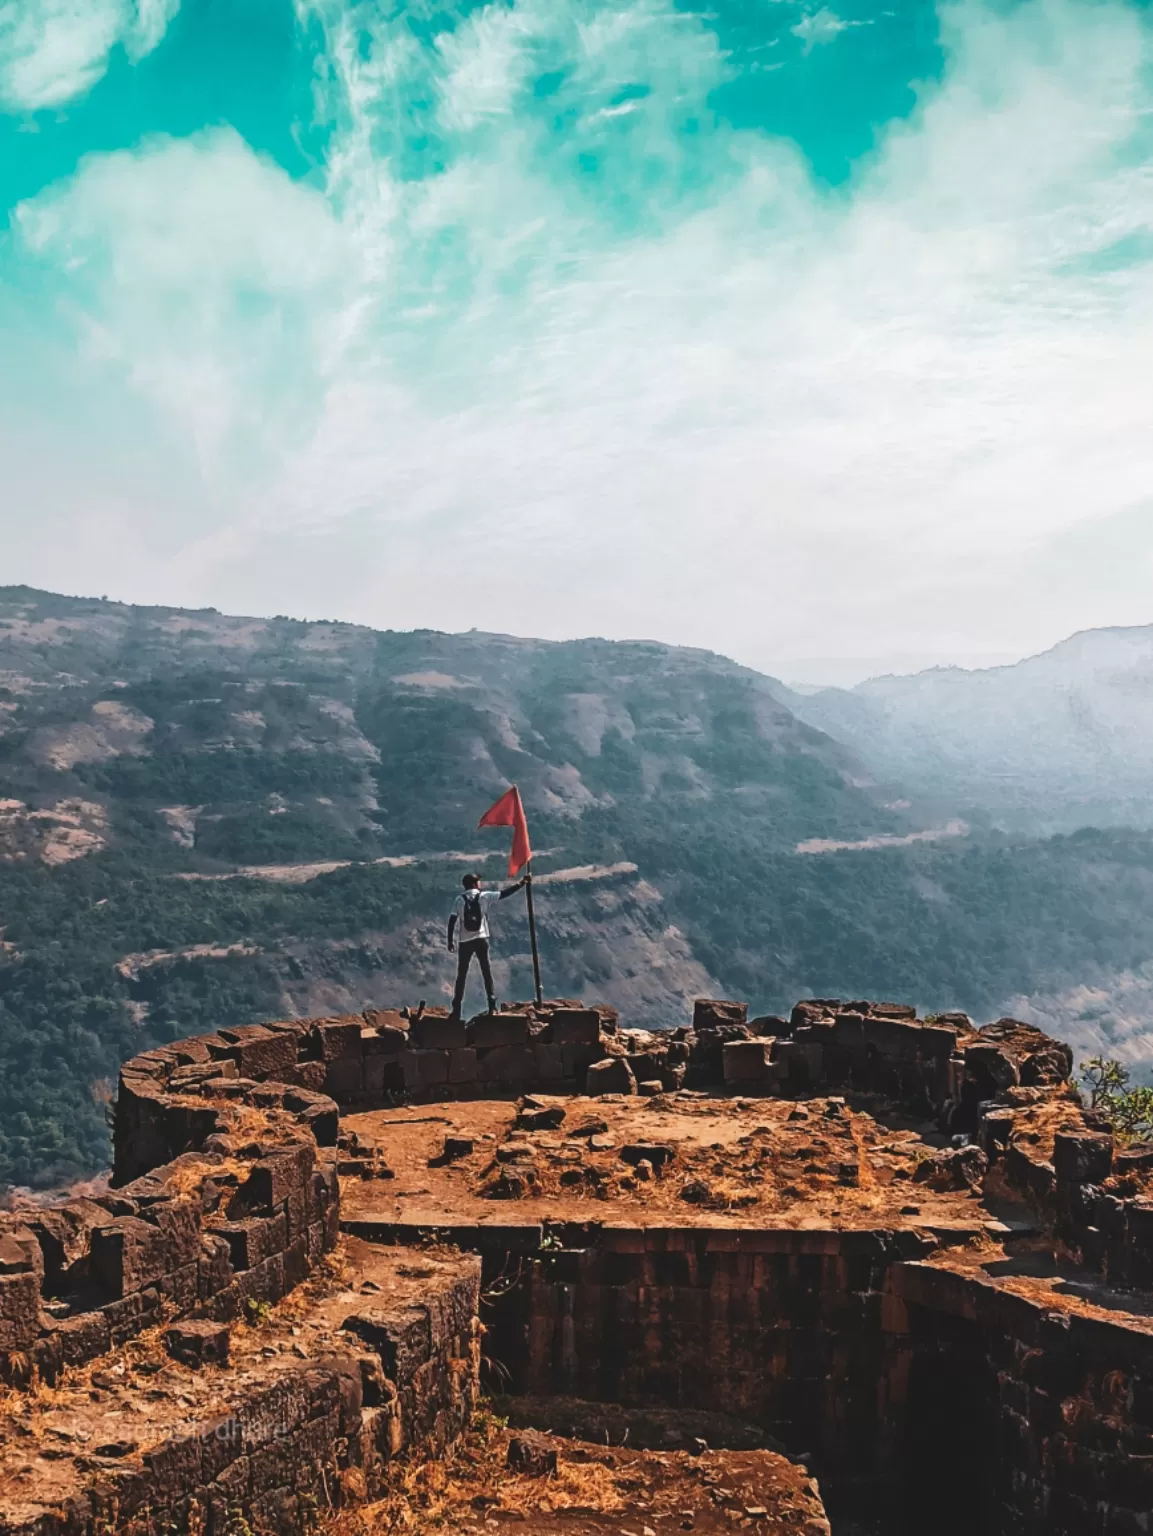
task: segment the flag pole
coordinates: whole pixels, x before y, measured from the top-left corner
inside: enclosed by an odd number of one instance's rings
[[[526,892],[527,912],[529,921],[536,1005],[541,1006],[543,1002],[543,995],[534,909],[531,858],[527,866]]]

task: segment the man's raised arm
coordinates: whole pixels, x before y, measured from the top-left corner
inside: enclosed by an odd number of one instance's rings
[[[499,899],[503,900],[521,890],[528,882],[531,879],[531,875],[526,875],[517,882],[501,890],[499,894]]]

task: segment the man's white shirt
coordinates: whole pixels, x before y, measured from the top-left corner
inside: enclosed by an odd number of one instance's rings
[[[473,942],[491,937],[488,917],[488,908],[491,903],[500,899],[500,892],[496,890],[482,890],[474,893],[480,900],[481,922],[480,928],[476,930],[467,930],[464,925],[465,902],[466,898],[464,894],[457,898],[453,909],[456,917],[455,936],[455,943]]]

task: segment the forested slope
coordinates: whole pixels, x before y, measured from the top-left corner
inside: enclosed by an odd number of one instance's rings
[[[501,834],[475,832],[479,812],[512,780],[526,795],[542,883],[537,897],[549,989],[607,997],[635,1024],[682,1023],[690,997],[717,987],[778,1008],[804,992],[882,994],[991,1013],[1018,994],[1058,995],[1092,978],[1140,970],[1153,955],[1153,840],[1115,831],[1040,841],[991,835],[848,852],[798,853],[804,841],[900,838],[924,825],[916,809],[875,784],[851,751],[795,717],[774,682],[710,654],[644,643],[548,643],[489,635],[408,634],[76,600],[9,587],[0,603],[0,1182],[51,1183],[100,1166],[106,1145],[105,1104],[119,1059],[147,1044],[228,1022],[442,996],[450,978],[440,930],[462,869],[486,856],[485,875],[501,875]],[[498,982],[504,997],[527,995],[530,971],[522,904],[501,907]]]

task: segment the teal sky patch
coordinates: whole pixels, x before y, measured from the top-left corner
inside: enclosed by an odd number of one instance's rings
[[[936,7],[928,0],[834,0],[832,5],[807,6],[782,0],[749,5],[745,0],[709,0],[692,6],[683,0],[684,8],[713,26],[731,64],[731,78],[712,92],[709,103],[720,119],[739,129],[754,129],[795,142],[820,181],[838,185],[851,174],[854,161],[871,150],[887,124],[910,115],[916,104],[918,86],[939,79],[944,65]]]
[[[217,124],[229,124],[258,152],[269,155],[294,177],[309,176],[324,161],[326,129],[314,121],[312,85],[317,34],[299,26],[290,0],[185,0],[156,50],[132,64],[122,46],[113,47],[105,74],[88,93],[60,107],[31,112],[0,114],[0,201],[6,210],[74,171],[84,155],[132,148],[148,137],[159,134],[183,137]]]
[[[133,64],[119,44],[110,53],[106,71],[92,89],[60,107],[0,115],[0,201],[6,210],[74,171],[84,155],[130,148],[153,134],[184,136],[225,123],[296,178],[315,176],[324,168],[331,124],[317,113],[314,89],[322,39],[317,26],[301,23],[290,0],[184,0],[159,47]],[[702,101],[686,101],[678,125],[687,141],[724,127],[779,136],[796,144],[820,181],[843,182],[888,123],[913,111],[918,83],[935,79],[943,68],[935,7],[926,0],[890,0],[882,5],[836,0],[836,9],[777,0],[721,0],[707,5],[682,2],[682,13],[715,32],[727,77]],[[455,148],[436,121],[435,57],[439,44],[482,8],[478,2],[454,7],[414,6],[389,13],[427,58],[428,72],[410,72],[399,80],[392,112],[377,127],[376,149],[392,158],[402,180],[439,174],[451,164]],[[577,143],[580,103],[564,94],[572,64],[543,60],[523,103],[526,115],[547,114],[559,147],[567,143],[569,166],[581,178],[605,176],[607,198],[616,199],[612,143]],[[640,79],[622,82],[605,103],[611,112],[645,100],[651,86]],[[652,191],[662,179],[661,167],[650,163],[623,190]],[[371,60],[375,39],[366,29],[357,43],[363,61]],[[689,153],[681,171],[688,191],[696,176]],[[617,139],[631,127],[621,111]]]

